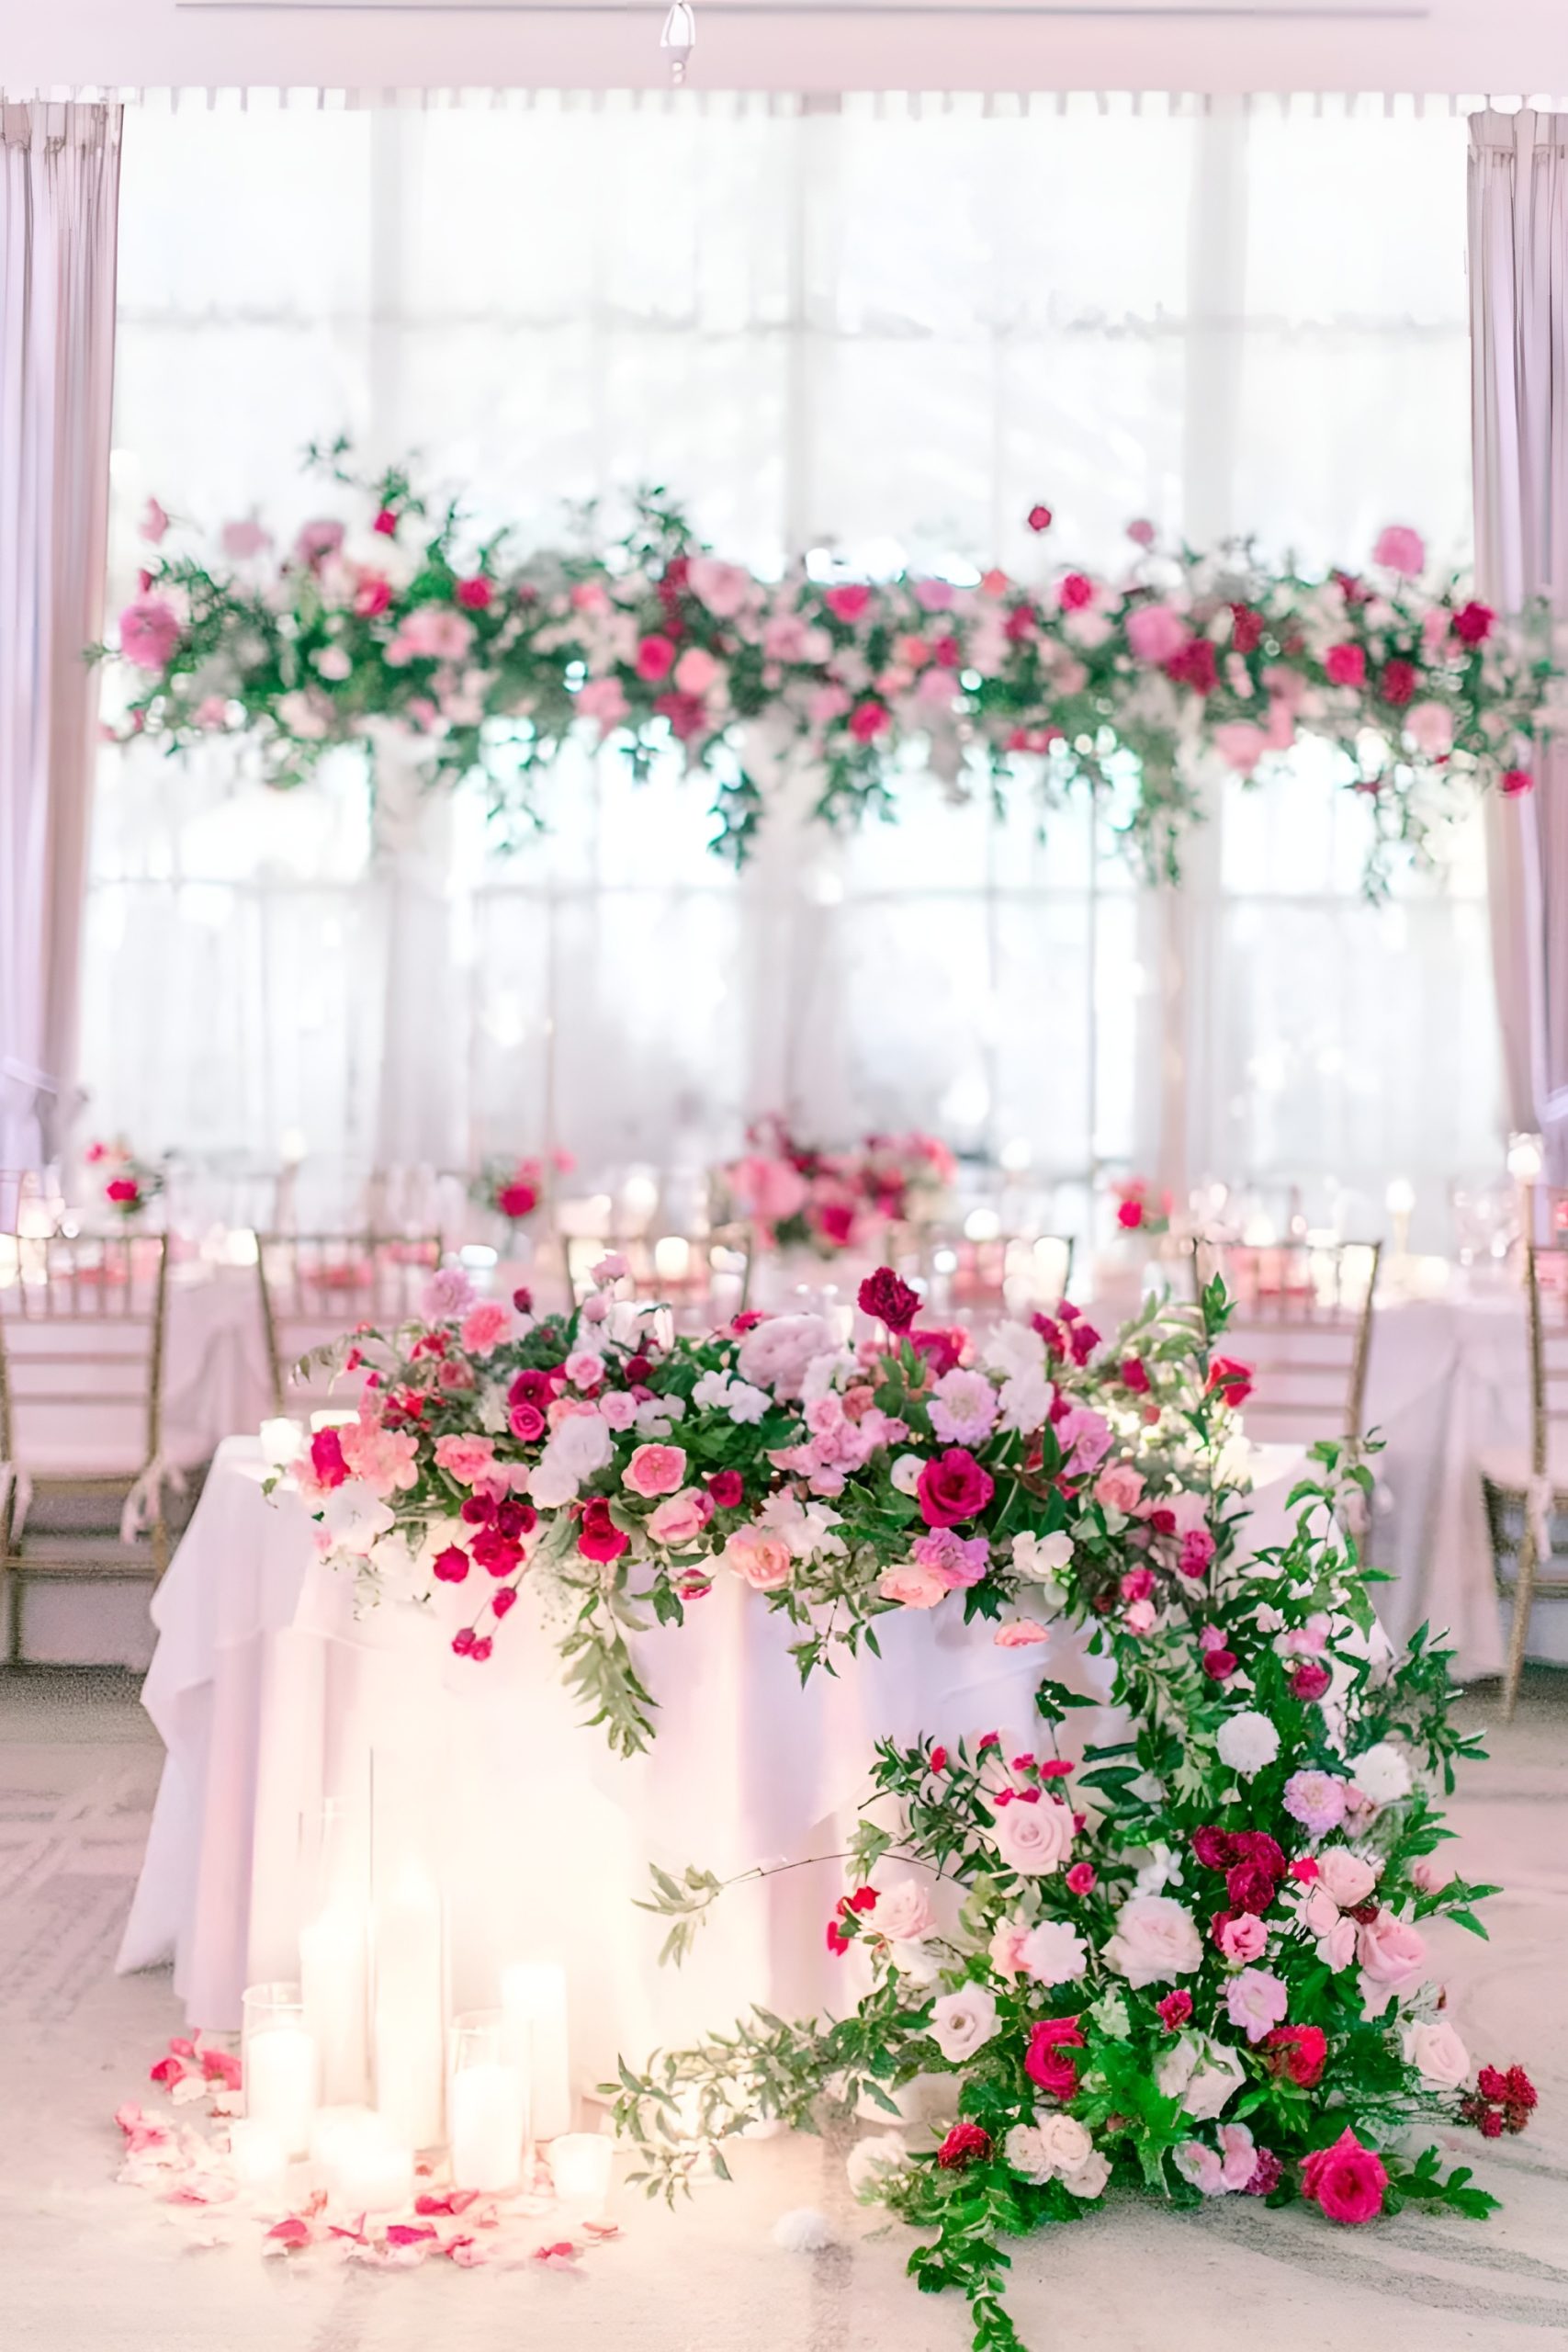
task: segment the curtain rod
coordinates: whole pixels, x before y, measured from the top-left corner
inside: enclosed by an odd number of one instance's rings
[[[440,110],[472,107],[562,112],[763,113],[770,115],[936,116],[962,112],[996,119],[1041,114],[1191,117],[1237,109],[1247,116],[1373,118],[1456,118],[1484,110],[1568,110],[1568,96],[1537,94],[1305,91],[1229,94],[1127,90],[792,92],[659,88],[594,89],[430,85],[390,88],[271,85],[59,85],[8,88],[0,84],[0,103],[112,103],[162,112],[186,109],[355,111],[381,107]]]

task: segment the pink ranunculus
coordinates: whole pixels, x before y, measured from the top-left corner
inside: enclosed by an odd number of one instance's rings
[[[646,1526],[656,1542],[677,1550],[694,1543],[713,1516],[714,1503],[703,1489],[684,1487],[660,1502],[650,1515]]]
[[[645,1443],[636,1449],[623,1474],[624,1483],[637,1494],[649,1498],[676,1494],[684,1481],[687,1457],[683,1448],[665,1443]]]
[[[994,1645],[1005,1648],[1030,1646],[1046,1643],[1050,1638],[1048,1629],[1033,1620],[1025,1618],[1008,1622],[998,1626],[993,1636]]]
[[[419,605],[404,615],[394,638],[388,643],[385,659],[397,667],[417,658],[458,662],[466,657],[473,637],[473,624],[448,605]]]
[[[1389,2176],[1375,2151],[1362,2144],[1348,2127],[1330,2147],[1314,2151],[1303,2159],[1301,2169],[1302,2194],[1305,2200],[1318,2203],[1326,2217],[1342,2224],[1356,2225],[1369,2222],[1381,2213]]]
[[[721,674],[721,663],[703,647],[691,646],[682,653],[674,668],[674,684],[682,692],[696,695],[703,695]]]
[[[1419,1982],[1427,1951],[1425,1940],[1414,1927],[1398,1919],[1386,1906],[1381,1906],[1375,1918],[1360,1926],[1357,1940],[1357,1957],[1364,1976],[1376,1987],[1398,1994],[1409,1990]]]
[[[750,576],[743,568],[704,554],[689,558],[686,568],[686,583],[694,596],[716,617],[727,620],[739,617],[751,599],[754,584]]]
[[[1337,1846],[1324,1849],[1318,1856],[1318,1883],[1342,1911],[1356,1907],[1367,1900],[1376,1883],[1376,1873],[1371,1865],[1345,1847]]]
[[[1270,1972],[1248,1966],[1230,1981],[1225,1989],[1224,2003],[1230,2023],[1245,2033],[1249,2043],[1255,2044],[1285,2018],[1289,2006],[1289,1989],[1283,1981]]]
[[[1226,1919],[1221,1928],[1219,1938],[1220,1948],[1225,1959],[1238,1962],[1250,1962],[1260,1958],[1267,1947],[1268,1932],[1261,1918],[1251,1913],[1244,1913],[1237,1917]]]
[[[1435,760],[1443,758],[1452,750],[1454,725],[1452,713],[1440,703],[1429,699],[1416,703],[1406,711],[1404,721],[1404,733],[1424,756]]]
[[[617,678],[610,675],[588,679],[576,694],[575,707],[577,715],[598,723],[602,735],[609,733],[626,718],[629,707],[626,695]]]
[[[1242,775],[1251,774],[1270,745],[1264,728],[1249,721],[1235,721],[1217,725],[1212,731],[1213,743],[1221,757],[1233,771]]]
[[[760,1526],[748,1526],[736,1530],[727,1540],[722,1555],[726,1565],[755,1589],[765,1592],[780,1589],[790,1581],[793,1558],[784,1539]]]
[[[877,1589],[882,1597],[908,1608],[922,1610],[933,1608],[946,1598],[951,1588],[942,1575],[935,1568],[912,1557],[887,1569],[879,1579]]]
[[[1126,633],[1130,648],[1137,659],[1156,667],[1177,656],[1188,640],[1189,631],[1185,619],[1172,607],[1163,603],[1146,603],[1134,606],[1127,616]]]
[[[472,1486],[476,1480],[490,1474],[495,1465],[493,1442],[490,1437],[463,1434],[447,1434],[437,1440],[434,1457],[437,1466],[446,1470],[461,1484]]]
[[[1417,577],[1425,568],[1427,552],[1422,536],[1410,526],[1393,525],[1383,527],[1374,546],[1371,559],[1376,564],[1406,577]]]
[[[121,655],[135,666],[150,672],[163,671],[181,640],[181,626],[171,604],[162,595],[148,594],[137,597],[121,611],[118,627]]]
[[[469,1353],[483,1355],[491,1353],[507,1331],[510,1318],[506,1308],[496,1301],[481,1301],[470,1309],[460,1328],[460,1345]]]
[[[1144,1488],[1143,1476],[1130,1463],[1119,1462],[1109,1464],[1099,1474],[1093,1490],[1096,1500],[1106,1508],[1128,1514],[1134,1511],[1142,1497]]]

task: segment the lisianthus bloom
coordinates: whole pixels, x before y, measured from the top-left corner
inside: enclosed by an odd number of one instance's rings
[[[613,1520],[608,1500],[602,1497],[594,1497],[584,1506],[576,1548],[583,1556],[600,1563],[613,1562],[628,1549],[630,1537]]]
[[[920,1306],[920,1296],[890,1268],[883,1265],[860,1283],[857,1301],[863,1314],[883,1322],[890,1333],[900,1334],[908,1330]]]
[[[1348,2128],[1331,2146],[1312,2152],[1301,2163],[1301,2185],[1303,2199],[1318,2204],[1327,2218],[1346,2225],[1362,2224],[1381,2213],[1389,2176],[1377,2153],[1360,2143],[1353,2131]]]
[[[1074,2047],[1084,2047],[1084,2039],[1075,2017],[1037,2020],[1032,2027],[1023,2062],[1025,2073],[1045,2095],[1066,2101],[1072,2099],[1077,2088],[1077,2064],[1066,2052]]]
[[[739,1507],[744,1498],[744,1480],[738,1470],[727,1469],[712,1474],[706,1480],[707,1489],[716,1509],[731,1510]]]

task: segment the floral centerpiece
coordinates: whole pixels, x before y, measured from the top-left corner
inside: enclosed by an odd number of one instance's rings
[[[493,1158],[486,1161],[468,1186],[470,1199],[507,1223],[513,1229],[526,1223],[536,1213],[545,1198],[545,1172],[543,1161],[536,1158]]]
[[[922,2233],[908,2266],[921,2289],[959,2288],[969,2299],[976,2352],[1021,2352],[1002,2293],[1010,2240],[1079,2216],[1119,2189],[1156,2194],[1178,2207],[1243,2194],[1273,2210],[1304,2202],[1334,2224],[1362,2225],[1416,2200],[1480,2216],[1495,2201],[1425,2135],[1471,2124],[1486,2139],[1524,2129],[1537,2095],[1517,2060],[1474,2066],[1439,1982],[1443,1932],[1483,1929],[1472,1906],[1493,1890],[1450,1872],[1436,1792],[1478,1746],[1446,1720],[1446,1654],[1419,1634],[1397,1662],[1379,1636],[1345,1511],[1368,1473],[1329,1444],[1300,1489],[1291,1541],[1245,1557],[1245,1511],[1206,1512],[1203,1557],[1142,1511],[1138,1473],[1122,1461],[1095,1481],[1116,1524],[1114,1543],[1072,1541],[1056,1569],[1055,1606],[1111,1664],[1128,1734],[1075,1756],[1062,1734],[1081,1697],[1045,1671],[1032,1737],[877,1747],[867,1816],[850,1854],[847,1891],[824,1926],[829,1951],[861,1953],[870,1987],[839,2020],[790,2024],[764,2014],[633,2070],[610,2089],[649,2192],[674,2195],[703,2160],[723,2173],[722,2141],[761,2117],[811,2128],[825,2104],[900,2121],[899,2090],[935,2076],[935,2129],[863,2137],[848,2158],[852,2188]],[[657,1875],[649,1905],[671,1921],[670,1951],[682,1953],[722,1888],[698,1868]],[[1224,1312],[1214,1294],[1204,1308],[1210,1340]]]
[[[1258,779],[1304,736],[1329,741],[1371,820],[1368,885],[1381,888],[1397,854],[1422,854],[1460,780],[1512,794],[1530,788],[1537,710],[1557,677],[1544,605],[1507,627],[1457,575],[1426,583],[1426,548],[1407,526],[1383,531],[1369,569],[1313,577],[1263,561],[1250,543],[1164,553],[1147,525],[1131,526],[1131,562],[1112,580],[1064,561],[1021,580],[997,567],[962,580],[908,572],[879,582],[789,572],[771,582],[711,554],[661,492],[640,497],[629,529],[611,546],[521,553],[505,529],[480,531],[455,502],[431,503],[405,468],[358,479],[341,443],[313,453],[353,513],[312,518],[280,552],[253,518],[225,527],[219,561],[162,550],[171,519],[153,501],[143,528],[154,552],[118,621],[117,655],[130,677],[123,729],[181,747],[242,732],[254,741],[275,784],[298,785],[327,749],[392,725],[426,750],[435,778],[484,775],[494,809],[525,827],[540,821],[536,781],[574,724],[625,745],[639,766],[671,744],[714,780],[715,847],[743,858],[765,813],[766,793],[746,764],[745,732],[761,721],[821,779],[815,812],[830,822],[895,813],[910,746],[919,746],[954,796],[1032,787],[1046,813],[1080,786],[1102,794],[1114,825],[1147,870],[1173,874],[1203,766]]]
[[[1169,1191],[1156,1191],[1147,1179],[1135,1174],[1112,1186],[1116,1223],[1123,1232],[1158,1238],[1169,1233],[1173,1203]]]
[[[745,1221],[774,1248],[809,1248],[825,1258],[882,1238],[889,1225],[926,1225],[941,1216],[957,1167],[953,1155],[940,1139],[917,1131],[899,1136],[871,1134],[852,1148],[833,1153],[805,1145],[793,1136],[785,1121],[775,1115],[749,1129],[746,1154],[714,1171],[715,1222]]]
[[[84,1151],[84,1162],[100,1199],[111,1216],[127,1224],[137,1218],[165,1188],[163,1169],[138,1159],[123,1138],[92,1141]]]

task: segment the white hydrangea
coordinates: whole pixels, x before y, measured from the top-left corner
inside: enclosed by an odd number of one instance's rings
[[[1221,1761],[1246,1780],[1253,1777],[1274,1760],[1280,1750],[1279,1730],[1269,1717],[1255,1710],[1247,1710],[1228,1717],[1221,1726],[1216,1742]]]

